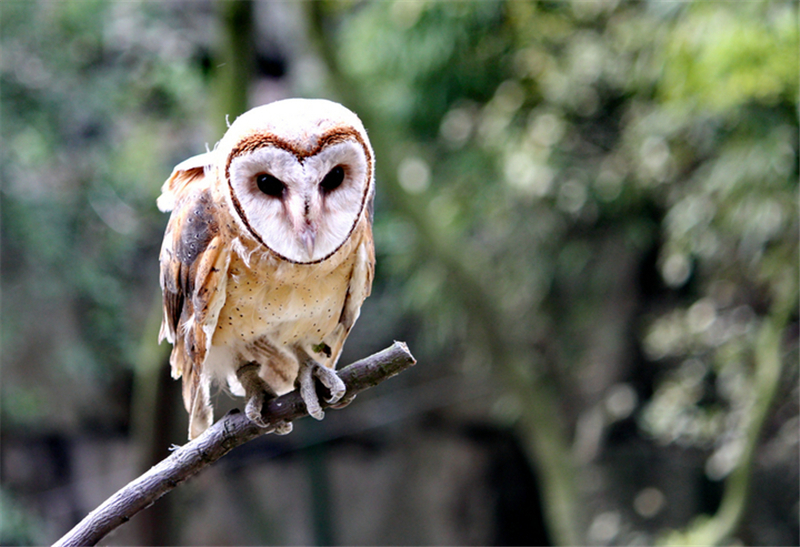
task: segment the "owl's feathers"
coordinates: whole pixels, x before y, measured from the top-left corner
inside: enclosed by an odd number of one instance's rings
[[[213,415],[209,397],[211,381],[228,384],[234,394],[243,394],[252,389],[252,382],[240,382],[237,372],[253,362],[268,395],[283,394],[296,386],[300,369],[305,366],[335,367],[344,343],[370,290],[374,271],[374,255],[371,227],[371,204],[374,193],[372,152],[363,127],[353,113],[338,104],[317,100],[287,100],[256,108],[238,118],[214,150],[179,163],[163,187],[157,204],[162,211],[171,211],[160,256],[164,314],[160,337],[173,343],[171,363],[173,377],[183,377],[183,399],[190,416],[190,438],[196,437],[210,425]],[[271,177],[272,188],[261,188],[264,177]]]

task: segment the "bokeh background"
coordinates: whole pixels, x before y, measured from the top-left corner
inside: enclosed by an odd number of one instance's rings
[[[324,97],[341,102],[361,115],[376,149],[378,186],[374,229],[378,262],[375,286],[344,352],[343,364],[405,339],[419,364],[318,423],[302,419],[288,437],[267,436],[243,446],[124,525],[104,542],[109,545],[368,544],[669,544],[798,545],[798,6],[797,2],[523,1],[427,2],[17,1],[0,3],[0,173],[2,177],[2,470],[0,544],[51,543],[112,493],[184,442],[187,418],[165,360],[169,347],[155,345],[160,314],[157,255],[167,218],[154,207],[160,186],[176,163],[215,144],[232,118],[252,106],[291,96]],[[242,405],[218,393],[217,412]]]

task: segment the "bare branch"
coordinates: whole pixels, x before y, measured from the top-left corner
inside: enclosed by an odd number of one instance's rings
[[[264,434],[265,430],[252,423],[242,412],[231,412],[215,423],[198,438],[177,449],[168,457],[121,489],[89,514],[54,545],[59,547],[93,545],[137,513],[153,504],[156,500],[236,447]],[[351,400],[357,393],[372,387],[414,365],[415,361],[404,342],[395,342],[392,346],[341,369],[339,373],[347,388],[344,400]],[[268,424],[276,424],[282,421],[290,422],[307,415],[305,405],[296,390],[280,397],[266,401],[261,415]],[[323,408],[329,406],[321,400]]]

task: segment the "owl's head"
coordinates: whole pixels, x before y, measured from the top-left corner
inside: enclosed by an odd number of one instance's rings
[[[214,152],[219,180],[224,185],[227,199],[244,228],[269,249],[287,260],[298,263],[314,263],[326,259],[345,243],[366,210],[374,192],[373,173],[373,153],[363,125],[354,113],[337,103],[318,99],[287,99],[255,108],[238,117],[230,127]]]

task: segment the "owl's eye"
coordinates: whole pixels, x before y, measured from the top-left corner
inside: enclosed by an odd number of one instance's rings
[[[334,191],[342,184],[345,174],[344,169],[340,164],[332,169],[323,179],[320,184],[320,188],[326,193]]]
[[[267,174],[259,174],[256,178],[256,182],[260,191],[265,194],[272,197],[279,198],[283,197],[283,195],[286,189],[286,185],[274,176]]]

